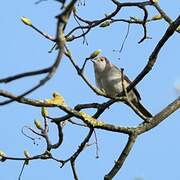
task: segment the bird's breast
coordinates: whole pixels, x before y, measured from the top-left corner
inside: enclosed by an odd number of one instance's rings
[[[115,76],[103,76],[101,79],[101,81],[103,88],[105,91],[109,96],[115,96],[121,92],[122,90],[122,85],[121,78],[118,76],[119,77]]]

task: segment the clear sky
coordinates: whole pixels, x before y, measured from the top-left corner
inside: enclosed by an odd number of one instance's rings
[[[58,2],[50,0],[35,5],[35,0],[31,1],[17,0],[19,1],[2,1],[0,14],[1,26],[0,30],[1,46],[1,65],[0,78],[26,71],[34,70],[45,67],[53,63],[56,56],[56,52],[49,54],[48,52],[53,45],[53,43],[45,39],[21,22],[20,17],[25,16],[30,18],[33,24],[51,35],[55,35],[56,27],[56,19],[54,18],[59,12]],[[176,180],[180,179],[179,169],[180,165],[180,148],[179,141],[180,133],[179,129],[180,125],[180,112],[178,110],[157,127],[139,137],[130,154],[126,160],[123,167],[115,178],[117,180],[121,179],[126,180],[171,180]],[[93,51],[97,49],[101,49],[103,55],[110,59],[116,66],[124,68],[130,79],[134,79],[147,62],[149,56],[153,49],[169,25],[164,20],[148,24],[148,35],[153,39],[144,41],[141,45],[137,43],[142,36],[143,31],[142,27],[135,25],[131,26],[128,38],[122,53],[113,52],[113,49],[118,50],[120,47],[127,30],[127,24],[119,23],[104,29],[100,28],[94,29],[87,35],[88,46],[83,44],[81,39],[75,41],[69,45],[78,64],[81,65],[84,59]],[[143,104],[154,114],[160,111],[177,97],[174,86],[175,82],[180,81],[179,40],[179,35],[177,32],[165,45],[160,52],[157,62],[152,71],[138,85],[138,89],[141,95]],[[23,152],[26,148],[33,155],[41,153],[44,147],[44,141],[37,141],[38,145],[32,144],[34,143],[21,134],[21,130],[24,125],[34,126],[33,122],[35,118],[41,118],[40,112],[40,108],[32,107],[15,103],[1,107],[0,112],[1,116],[0,135],[0,150],[4,150],[8,156],[23,157]],[[99,154],[100,158],[96,160],[96,151],[95,146],[88,147],[79,157],[77,163],[77,168],[80,180],[101,179],[110,169],[119,155],[127,140],[127,136],[120,134],[98,130]],[[105,98],[97,97],[77,75],[69,60],[64,57],[57,73],[45,86],[39,89],[28,97],[40,99],[50,98],[54,91],[60,92],[71,107],[79,103],[100,102],[107,100]],[[43,161],[37,160],[29,164],[25,169],[22,176],[22,180],[43,179],[45,180],[54,179],[70,180],[74,178],[69,164],[67,164],[60,170],[60,165],[52,161]],[[64,142],[62,146],[59,150],[53,152],[58,158],[65,159],[75,151],[87,132],[85,129],[70,125],[67,125],[64,129]],[[114,105],[100,118],[104,121],[120,125],[129,126],[134,126],[141,122],[139,118],[125,105],[119,103]],[[114,7],[111,1],[104,0],[98,1],[90,1],[86,0],[86,6],[78,6],[77,10],[82,17],[93,20],[94,19],[103,17],[105,13],[112,11]],[[22,166],[22,162],[16,161],[7,161],[0,164],[0,180],[17,180]],[[28,78],[5,85],[0,83],[0,88],[8,90],[14,93],[18,94],[34,85],[41,77],[35,78]],[[179,0],[169,1],[165,1],[161,0],[159,4],[173,20],[179,15]],[[136,8],[131,8],[127,11],[123,10],[118,17],[124,17],[135,16],[141,18],[143,15],[141,11]],[[86,73],[92,83],[94,83],[94,76],[91,62],[87,64]],[[49,113],[53,116],[60,116],[64,114],[57,109],[51,109]],[[55,126],[51,125],[50,129],[52,140],[56,141],[56,131]],[[150,17],[158,13],[152,8],[150,8]],[[72,19],[72,23],[67,28],[67,33],[75,24]],[[91,141],[93,144],[94,140],[92,137]]]

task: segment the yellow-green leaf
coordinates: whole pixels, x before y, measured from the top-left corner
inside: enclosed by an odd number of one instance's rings
[[[151,0],[151,2],[156,3],[160,0]]]
[[[101,50],[99,49],[97,50],[96,50],[90,55],[88,59],[93,59],[98,56],[101,52]]]
[[[177,31],[180,31],[180,24],[177,29]]]
[[[41,115],[44,117],[48,116],[48,111],[46,107],[42,107],[41,110]]]
[[[104,27],[102,28],[109,26],[110,25],[110,21],[108,20],[104,21],[103,23],[101,23],[99,27]]]
[[[24,150],[24,155],[26,158],[30,158],[30,155],[28,151],[26,150]],[[29,160],[25,160],[25,164],[28,165],[29,164]]]
[[[7,155],[2,151],[0,151],[0,157],[5,157]]]
[[[30,158],[30,155],[28,151],[26,150],[24,150],[24,155],[26,158]]]
[[[87,123],[89,123],[94,126],[103,126],[104,124],[104,122],[100,121],[99,121],[88,114],[84,112],[79,112],[83,118]]]
[[[159,14],[154,16],[153,15],[152,20],[158,20],[162,19],[162,18],[161,14]]]
[[[68,42],[69,42],[73,40],[74,40],[75,36],[73,35],[69,36],[66,38],[67,43]]]
[[[25,17],[21,17],[21,20],[25,25],[32,26],[32,25],[31,21],[27,18]]]
[[[36,119],[35,121],[34,119],[34,123],[37,128],[41,130],[42,128],[42,122],[41,121]]]
[[[61,96],[58,92],[54,92],[52,96],[54,97],[51,99],[46,99],[45,102],[49,104],[58,105],[65,106],[66,107],[67,106],[64,100],[63,96]]]

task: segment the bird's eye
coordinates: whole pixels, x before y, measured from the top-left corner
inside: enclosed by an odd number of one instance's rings
[[[100,59],[101,62],[105,61],[103,60],[105,59]]]

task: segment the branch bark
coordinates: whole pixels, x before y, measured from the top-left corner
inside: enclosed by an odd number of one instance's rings
[[[115,164],[111,170],[106,176],[105,174],[104,180],[112,180],[113,177],[117,174],[124,163],[126,159],[126,158],[129,154],[136,140],[137,136],[136,134],[133,134],[129,136],[128,141],[124,149],[120,155],[118,159],[115,163]]]

